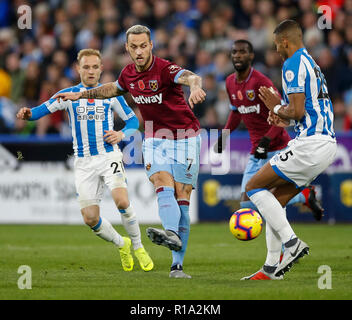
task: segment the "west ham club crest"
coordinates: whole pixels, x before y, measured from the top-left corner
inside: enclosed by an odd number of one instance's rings
[[[154,90],[154,92],[158,90],[158,84],[157,80],[149,80],[149,87],[153,92]]]
[[[255,99],[255,94],[254,90],[246,90],[246,95],[249,100],[252,101]]]

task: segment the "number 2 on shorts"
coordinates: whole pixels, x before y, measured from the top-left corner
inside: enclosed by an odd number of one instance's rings
[[[113,173],[114,174],[119,173],[122,171],[119,169],[119,165],[124,172],[124,170],[123,165],[121,161],[119,162],[112,162],[110,166],[111,167],[115,167]]]

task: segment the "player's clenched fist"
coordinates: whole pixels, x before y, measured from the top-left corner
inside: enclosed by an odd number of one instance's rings
[[[16,116],[17,118],[23,120],[27,120],[31,118],[32,114],[31,109],[26,107],[22,107],[24,108],[21,108],[18,112]]]

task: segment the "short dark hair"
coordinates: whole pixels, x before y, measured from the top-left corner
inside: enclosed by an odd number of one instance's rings
[[[278,24],[274,31],[274,34],[279,35],[292,31],[297,31],[297,34],[302,34],[302,30],[300,26],[295,20],[287,19]]]
[[[250,41],[243,39],[237,39],[239,40],[235,40],[233,44],[234,45],[243,43],[241,44],[247,44],[249,52],[252,53],[254,52],[253,46]]]

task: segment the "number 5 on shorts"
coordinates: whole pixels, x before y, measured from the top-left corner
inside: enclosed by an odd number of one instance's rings
[[[280,155],[280,160],[283,161],[287,161],[290,154],[290,156],[293,156],[293,154],[291,150],[287,151],[284,155]]]

